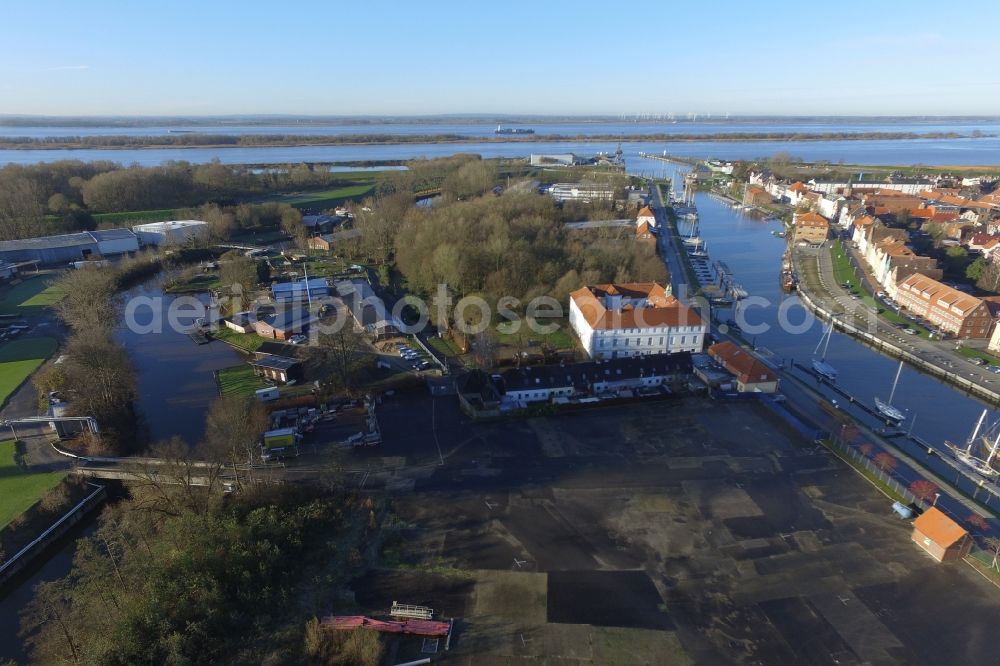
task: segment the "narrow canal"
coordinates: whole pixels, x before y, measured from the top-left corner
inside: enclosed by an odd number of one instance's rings
[[[142,305],[136,308],[133,327],[122,321],[114,334],[127,349],[137,377],[138,399],[137,404],[151,443],[178,436],[190,444],[196,444],[204,434],[206,413],[211,402],[219,396],[214,374],[216,370],[242,364],[246,359],[242,353],[219,341],[198,345],[181,329],[171,327],[168,315],[171,307],[181,297],[163,293],[163,285],[168,276],[162,275],[126,293],[126,302],[141,300]],[[208,303],[208,294],[194,295],[199,302]],[[190,326],[193,322],[191,317],[180,318],[180,323]],[[146,328],[156,328],[154,332],[146,332]]]

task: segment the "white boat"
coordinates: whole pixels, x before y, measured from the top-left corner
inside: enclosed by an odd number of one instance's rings
[[[834,326],[834,322],[832,317],[814,352],[814,356],[819,350],[821,345],[823,348],[821,357],[812,359],[812,368],[819,376],[831,382],[835,382],[838,374],[835,368],[826,362],[827,353]]]
[[[903,366],[903,361],[900,361],[888,400],[883,402],[877,395],[874,399],[877,410],[887,421],[895,422],[897,424],[903,421],[906,417],[904,413],[892,405],[892,401],[894,396]]]
[[[992,443],[990,441],[990,432],[980,436],[980,431],[988,411],[984,409],[971,435],[966,441],[965,446],[959,446],[947,440],[945,443],[957,460],[965,465],[978,474],[988,478],[995,478],[1000,472],[993,466],[1000,444],[1000,430],[995,423],[992,429],[998,431]]]

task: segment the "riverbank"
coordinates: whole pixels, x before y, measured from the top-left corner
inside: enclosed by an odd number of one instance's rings
[[[836,328],[885,355],[902,360],[928,374],[959,388],[972,395],[996,405],[1000,404],[1000,392],[990,386],[967,378],[959,374],[967,365],[972,373],[972,365],[958,357],[958,372],[952,367],[940,364],[923,357],[919,354],[945,353],[937,348],[924,350],[916,345],[932,344],[918,339],[904,339],[892,325],[871,312],[862,314],[845,312],[845,308],[837,303],[837,294],[830,293],[830,289],[837,289],[831,276],[824,275],[832,270],[823,263],[828,257],[828,250],[823,246],[818,254],[800,250],[793,253],[793,260],[796,272],[800,278],[798,289],[800,300],[807,308],[822,319],[828,321],[832,319]],[[851,314],[876,332],[868,331],[840,315]],[[894,340],[889,336],[895,336],[899,340]]]
[[[830,132],[819,133],[767,132],[743,133],[725,132],[700,134],[653,133],[627,135],[595,134],[591,135],[527,134],[487,136],[459,135],[396,135],[369,134],[328,136],[290,135],[221,135],[196,133],[177,135],[153,136],[37,137],[18,137],[0,138],[0,149],[17,150],[94,149],[98,150],[191,148],[304,147],[427,144],[500,143],[535,143],[558,142],[593,143],[615,142],[624,143],[648,142],[687,143],[708,141],[722,143],[767,142],[870,141],[946,140],[990,138],[992,134],[966,134],[955,132]]]

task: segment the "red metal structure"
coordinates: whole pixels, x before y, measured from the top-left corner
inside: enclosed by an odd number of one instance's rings
[[[451,626],[449,622],[411,619],[401,620],[380,620],[364,616],[326,616],[321,619],[321,626],[337,630],[352,630],[360,628],[365,628],[386,633],[403,634],[439,638],[444,638],[448,636]]]

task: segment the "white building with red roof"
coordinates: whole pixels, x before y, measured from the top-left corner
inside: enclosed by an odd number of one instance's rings
[[[680,352],[701,352],[707,332],[707,326],[695,310],[681,303],[663,286],[655,282],[640,283],[607,284],[584,287],[571,293],[569,322],[590,358],[603,359]]]

